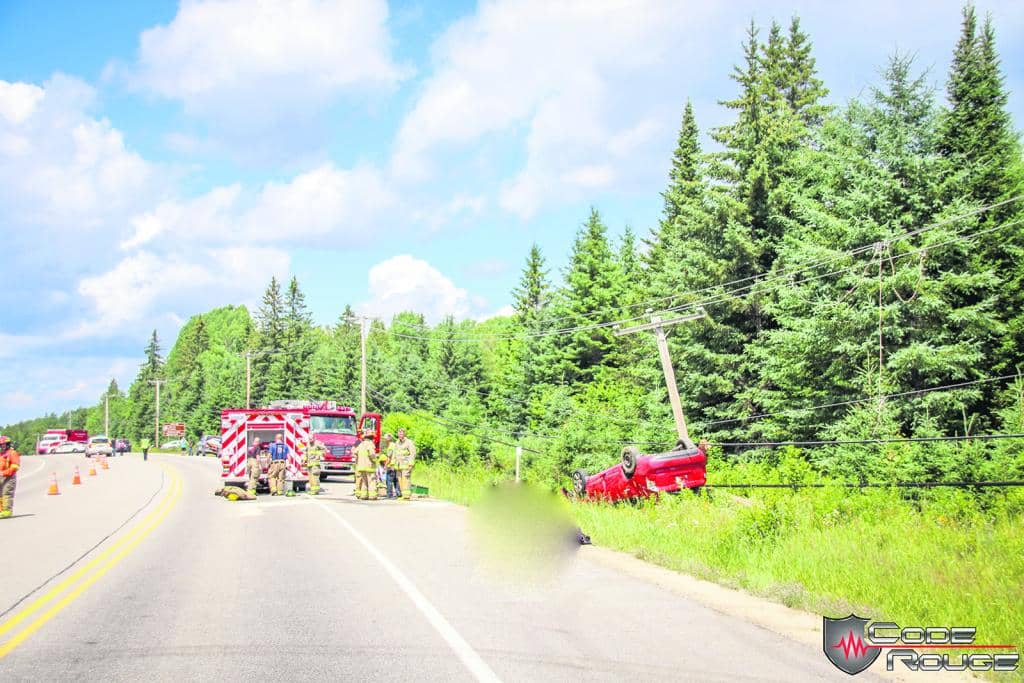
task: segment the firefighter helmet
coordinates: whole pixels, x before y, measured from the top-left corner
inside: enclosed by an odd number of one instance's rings
[[[362,435],[363,440],[364,439],[373,439],[375,435],[372,431],[364,431]]]
[[[0,447],[5,446],[11,446],[12,441],[11,441],[10,437],[6,436],[0,435]]]

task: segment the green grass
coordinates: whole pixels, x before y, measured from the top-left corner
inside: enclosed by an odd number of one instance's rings
[[[983,498],[953,488],[919,492],[913,501],[899,491],[880,489],[830,489],[769,490],[742,500],[719,490],[709,495],[679,495],[633,505],[579,504],[572,506],[578,523],[596,544],[630,553],[646,561],[751,592],[797,608],[837,617],[851,613],[916,626],[977,626],[979,642],[1023,644],[1024,632],[1024,489],[990,493]],[[502,478],[500,474],[477,465],[456,470],[442,464],[417,464],[414,481],[430,486],[431,495],[472,506],[488,483]]]

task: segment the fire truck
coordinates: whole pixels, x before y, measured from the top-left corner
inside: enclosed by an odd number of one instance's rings
[[[221,479],[223,483],[244,486],[248,480],[246,469],[248,451],[257,437],[265,444],[270,444],[279,433],[290,450],[285,476],[295,492],[306,490],[309,477],[304,465],[306,447],[316,439],[325,445],[327,452],[321,463],[321,481],[329,476],[354,473],[353,449],[359,442],[359,434],[366,430],[374,432],[375,446],[379,449],[381,424],[381,416],[376,413],[367,413],[360,417],[357,424],[356,414],[351,407],[339,406],[333,401],[319,401],[282,400],[271,402],[266,408],[250,409],[226,409],[222,411],[221,440],[220,452],[222,465]],[[260,479],[261,486],[267,483],[266,475],[269,467],[269,456],[265,451],[259,455],[262,472]]]
[[[49,453],[57,446],[68,441],[87,443],[89,438],[87,430],[73,429],[50,429],[38,438],[36,444],[36,453],[41,455]]]

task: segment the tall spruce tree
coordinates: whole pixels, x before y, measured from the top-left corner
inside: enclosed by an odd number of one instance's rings
[[[592,208],[588,220],[578,232],[574,243],[561,294],[558,313],[559,325],[566,328],[580,328],[556,336],[556,345],[561,357],[561,374],[565,381],[573,382],[590,379],[608,357],[614,345],[610,327],[594,327],[614,320],[620,289],[621,276],[607,238],[607,230],[597,210]]]
[[[273,275],[262,298],[261,304],[257,311],[252,369],[251,394],[254,405],[261,405],[269,398],[268,389],[269,371],[276,357],[280,355],[285,345],[284,301],[278,281]]]
[[[131,406],[128,426],[134,438],[153,435],[156,426],[155,419],[155,392],[151,380],[164,379],[163,374],[164,361],[162,355],[157,331],[154,329],[144,351],[145,358],[134,381],[130,387],[128,396]]]

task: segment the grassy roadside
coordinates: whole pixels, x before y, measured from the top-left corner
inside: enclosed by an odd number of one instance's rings
[[[770,490],[741,501],[720,491],[711,496],[680,495],[634,505],[577,504],[572,509],[578,523],[599,545],[627,552],[646,561],[761,595],[787,605],[831,616],[858,615],[894,621],[904,626],[978,626],[978,642],[1021,644],[1024,633],[1024,491],[1016,489],[980,497],[951,489],[922,492],[912,501],[895,491],[876,489],[858,490],[838,489]],[[500,473],[479,466],[456,469],[443,464],[417,463],[415,482],[429,486],[431,495],[471,506],[488,483],[502,478]]]

